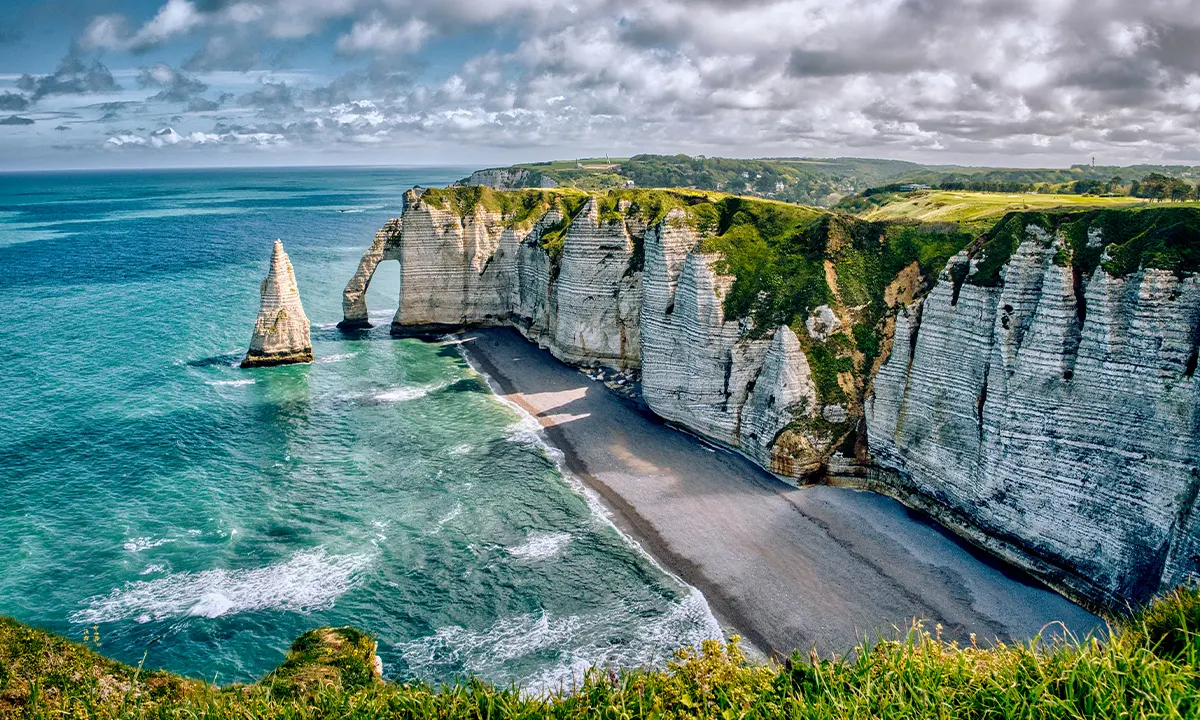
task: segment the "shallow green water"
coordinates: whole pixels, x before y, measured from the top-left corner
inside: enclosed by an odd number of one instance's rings
[[[618,534],[557,467],[530,421],[497,401],[452,345],[390,339],[385,328],[398,282],[383,269],[370,290],[382,327],[352,339],[337,332],[341,289],[379,225],[399,213],[402,190],[416,183],[442,184],[466,173],[453,169],[247,171],[0,176],[0,613],[72,636],[99,625],[103,653],[224,682],[253,679],[277,664],[292,638],[316,624],[354,624],[377,635],[388,675],[439,681],[470,672],[500,682],[555,685],[592,662],[634,665],[663,659],[671,649],[719,633],[702,597],[667,575]],[[319,360],[312,365],[245,371],[234,368],[248,341],[273,238],[282,237],[296,269]]]

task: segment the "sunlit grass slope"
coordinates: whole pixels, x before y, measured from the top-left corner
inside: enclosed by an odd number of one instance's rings
[[[735,645],[706,644],[700,651],[683,650],[665,670],[591,670],[578,687],[538,696],[469,679],[437,689],[418,683],[383,683],[374,672],[371,638],[351,628],[313,630],[297,640],[283,665],[255,685],[219,687],[161,672],[147,672],[102,658],[92,648],[0,618],[0,718],[432,718],[477,720],[515,718],[721,718],[1109,718],[1200,718],[1200,591],[1177,590],[1120,625],[1111,636],[1009,646],[957,645],[939,640],[940,629],[917,626],[903,636],[858,649],[848,657],[831,659],[797,653],[780,664],[750,664]]]
[[[1147,200],[1131,197],[1106,197],[1075,195],[1057,195],[1030,193],[1004,193],[953,191],[927,191],[908,194],[862,215],[866,219],[879,221],[894,220],[909,220],[923,222],[958,222],[973,223],[996,220],[1010,212],[1059,210],[1068,211],[1087,209],[1125,207],[1147,204]]]

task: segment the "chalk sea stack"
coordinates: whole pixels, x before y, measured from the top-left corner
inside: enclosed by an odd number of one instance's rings
[[[274,244],[270,268],[260,288],[261,306],[255,325],[248,353],[240,367],[245,368],[312,362],[313,356],[310,335],[310,324],[303,309],[292,265],[283,247],[281,240],[277,239]]]

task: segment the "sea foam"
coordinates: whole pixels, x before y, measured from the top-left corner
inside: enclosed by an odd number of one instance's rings
[[[419,675],[434,674],[439,667],[460,667],[463,672],[486,678],[497,683],[518,683],[528,695],[540,695],[562,689],[571,689],[581,684],[588,669],[594,667],[660,667],[677,647],[698,646],[704,640],[722,638],[721,629],[700,592],[692,588],[688,594],[672,604],[665,613],[645,622],[628,609],[585,615],[558,616],[548,611],[518,615],[501,619],[483,630],[472,630],[456,625],[439,628],[434,634],[395,647],[410,669]],[[523,675],[517,668],[530,665],[525,659],[548,656],[556,657],[556,662],[545,670]],[[628,638],[614,643],[614,637]]]
[[[536,532],[530,534],[524,543],[510,548],[506,551],[513,557],[536,560],[549,559],[559,555],[573,537],[569,533],[561,532]]]
[[[183,616],[215,618],[226,614],[268,609],[303,612],[328,606],[355,583],[356,577],[371,561],[367,555],[328,556],[323,549],[296,554],[286,562],[255,569],[239,570],[214,569],[195,573],[173,573],[155,580],[127,582],[107,595],[95,596],[86,601],[87,607],[72,614],[69,618],[75,623],[96,624],[132,618],[159,620]]]

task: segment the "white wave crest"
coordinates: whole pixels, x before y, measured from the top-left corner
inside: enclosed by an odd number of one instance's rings
[[[213,386],[242,386],[255,384],[256,381],[252,379],[240,379],[238,380],[232,380],[210,381],[206,384]]]
[[[404,386],[390,389],[378,392],[372,395],[372,399],[381,402],[406,402],[424,397],[430,393],[446,387],[447,383],[422,386]]]
[[[136,553],[163,545],[163,544],[175,542],[174,538],[164,538],[156,539],[149,537],[137,537],[126,541],[122,546],[126,551]]]
[[[559,555],[573,537],[569,533],[561,532],[536,532],[529,535],[524,543],[510,548],[506,551],[513,557],[538,560],[549,559]]]
[[[607,668],[662,667],[677,648],[686,646],[699,647],[702,641],[710,639],[722,639],[723,633],[702,594],[693,588],[689,594],[673,606],[667,613],[641,625],[636,635],[637,642],[626,645],[611,645],[603,642],[571,647],[560,655],[560,661],[557,665],[526,679],[521,683],[528,693],[539,695],[554,691],[575,689],[581,685],[589,668]],[[597,618],[583,627],[591,637],[605,637],[601,630],[611,622],[611,618]]]
[[[547,612],[504,618],[484,631],[472,631],[460,626],[450,626],[439,628],[434,635],[408,642],[397,647],[410,668],[424,668],[447,664],[459,665],[470,674],[495,674],[496,669],[507,661],[521,658],[545,649],[568,645],[580,628],[580,617],[552,618]]]
[[[383,402],[403,402],[418,399],[428,394],[429,390],[423,387],[401,387],[375,393],[372,397],[375,400]]]
[[[321,548],[315,551],[298,553],[286,562],[255,569],[235,570],[214,569],[196,573],[174,573],[155,580],[127,582],[107,595],[94,596],[87,601],[87,607],[72,614],[69,618],[75,623],[95,624],[145,616],[157,620],[181,616],[217,617],[225,614],[270,609],[304,613],[329,605],[355,583],[358,575],[371,561],[367,555],[328,556]]]
[[[504,618],[483,631],[474,631],[458,626],[441,627],[432,635],[396,646],[409,668],[419,675],[453,667],[464,673],[480,676],[497,683],[517,682],[529,694],[538,695],[579,686],[588,668],[662,666],[679,646],[698,646],[704,640],[722,638],[721,630],[702,595],[694,589],[660,616],[641,623],[631,612],[600,612],[592,615],[557,617],[546,611]],[[531,675],[520,673],[521,660],[557,653],[555,665]],[[626,642],[612,643],[613,636],[630,638]]]
[[[533,448],[540,448],[552,457],[559,452],[545,441],[543,433],[543,428],[536,418],[515,403],[503,397],[496,396],[497,400],[513,409],[518,415],[518,419],[505,427],[505,437],[511,442]]]
[[[319,358],[315,361],[319,364],[335,363],[355,357],[359,353],[355,352],[346,353],[336,354]]]

